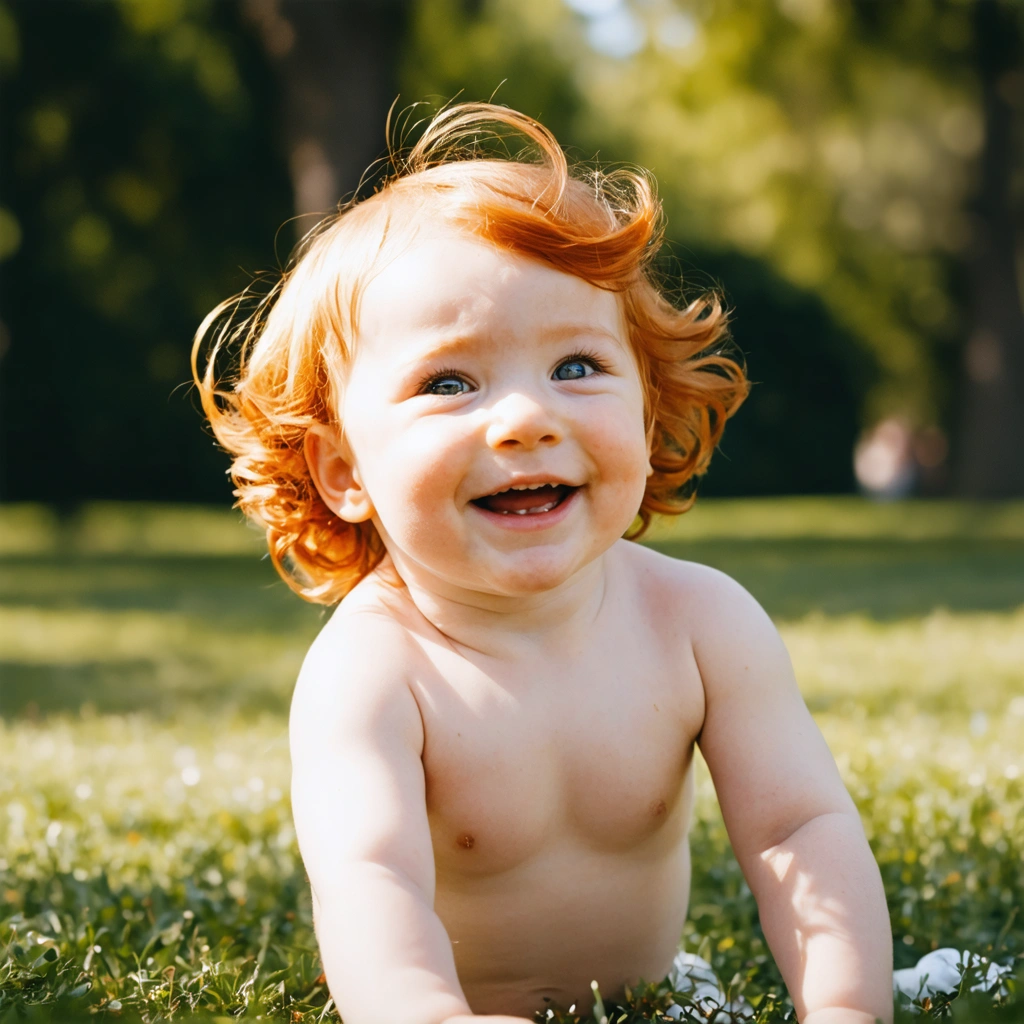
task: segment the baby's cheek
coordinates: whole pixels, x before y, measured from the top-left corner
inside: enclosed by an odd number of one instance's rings
[[[393,518],[397,519],[403,533],[413,535],[436,527],[438,518],[446,505],[445,498],[451,501],[450,489],[445,486],[445,472],[440,466],[434,472],[420,461],[414,460],[402,473],[396,465],[388,485],[390,510]]]
[[[641,425],[637,425],[630,421],[614,421],[609,419],[595,437],[593,449],[601,465],[607,482],[617,484],[627,489],[639,487],[642,493],[649,467],[646,439]]]
[[[633,523],[644,497],[648,476],[648,461],[646,441],[642,433],[627,428],[616,434],[613,430],[602,434],[597,446],[590,449],[597,457],[605,498],[600,504],[599,514],[609,533],[615,536],[623,535]]]
[[[444,522],[453,510],[455,497],[465,470],[462,454],[458,444],[444,443],[442,438],[431,438],[426,430],[418,436],[407,437],[404,444],[392,446],[385,454],[385,461],[380,474],[381,488],[387,496],[387,507],[377,509],[385,524],[391,519],[390,535],[397,539],[401,537],[412,543],[425,539],[435,547],[444,541]]]

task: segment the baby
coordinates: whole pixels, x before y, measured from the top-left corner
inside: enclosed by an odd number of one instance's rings
[[[218,306],[199,331],[214,343],[198,385],[213,430],[231,453],[240,508],[266,528],[271,558],[289,585],[308,600],[340,605],[307,653],[292,704],[293,809],[326,977],[345,1024],[444,1024],[525,1022],[552,1003],[591,1007],[591,979],[612,999],[639,979],[659,980],[672,969],[688,909],[695,742],[709,766],[735,853],[757,902],[765,934],[803,1024],[869,1024],[892,1020],[892,941],[881,879],[851,799],[797,688],[787,653],[766,614],[738,584],[711,568],[668,558],[632,542],[655,514],[677,514],[690,506],[687,483],[704,471],[727,418],[747,394],[743,370],[722,352],[726,317],[715,295],[678,310],[660,293],[648,268],[659,242],[660,210],[648,177],[634,172],[571,174],[553,136],[525,115],[487,104],[462,104],[439,114],[384,188],[323,222],[271,293],[239,323],[240,299]],[[230,388],[218,385],[217,355],[239,342],[241,367]],[[480,141],[513,134],[531,150],[519,159],[500,158]]]

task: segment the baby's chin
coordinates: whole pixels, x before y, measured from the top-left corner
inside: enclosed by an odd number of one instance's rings
[[[553,592],[566,585],[594,559],[570,559],[564,551],[533,551],[467,560],[463,565],[442,564],[433,565],[429,559],[419,562],[402,560],[398,573],[404,583],[418,590],[433,593],[436,597],[473,602],[472,597],[477,594],[484,605],[491,599],[497,600],[535,597]]]
[[[604,552],[601,548],[592,552],[568,552],[562,547],[553,544],[549,549],[539,548],[482,560],[475,581],[467,581],[469,587],[484,592],[511,598],[536,596],[552,592],[569,584]]]

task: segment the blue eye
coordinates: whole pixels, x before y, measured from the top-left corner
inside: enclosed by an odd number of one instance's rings
[[[596,372],[595,367],[588,362],[577,359],[570,359],[560,365],[554,372],[554,379],[561,380],[573,380],[583,378]]]
[[[445,397],[460,395],[471,390],[469,383],[462,378],[450,374],[446,374],[435,377],[424,386],[423,393]]]

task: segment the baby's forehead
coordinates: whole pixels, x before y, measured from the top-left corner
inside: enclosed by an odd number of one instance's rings
[[[623,334],[622,310],[617,294],[556,268],[542,260],[497,245],[467,229],[437,221],[425,221],[401,239],[392,239],[373,274],[368,275],[359,303],[358,336],[362,339],[402,336],[411,333],[450,335],[493,334],[513,336],[525,332],[578,333],[588,328],[617,335]]]

